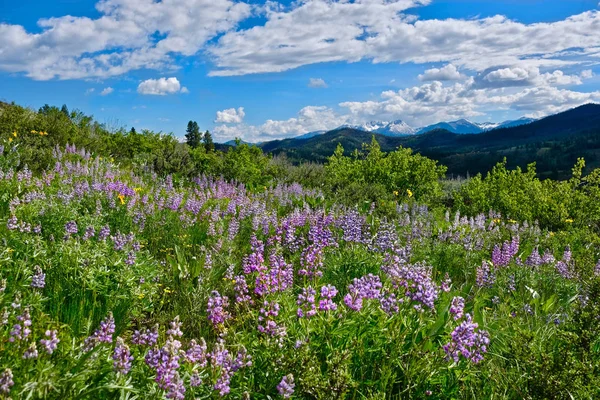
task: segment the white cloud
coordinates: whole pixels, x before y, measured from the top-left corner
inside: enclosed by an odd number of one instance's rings
[[[267,120],[261,125],[249,125],[245,124],[229,125],[218,125],[213,130],[216,139],[221,141],[228,140],[238,137],[251,142],[279,139],[296,136],[310,132],[331,129],[347,122],[347,116],[341,116],[335,113],[332,109],[322,106],[306,106],[299,111],[296,117],[293,117],[286,120]]]
[[[581,71],[580,76],[583,79],[588,79],[593,77],[594,75],[593,71],[590,69],[585,70]]]
[[[209,50],[215,59],[216,68],[211,75],[236,75],[283,71],[304,65],[335,61],[355,62],[366,59],[376,63],[383,62],[419,63],[446,62],[462,68],[479,71],[501,65],[523,65],[541,67],[554,67],[576,64],[597,57],[600,47],[600,36],[595,33],[600,23],[600,11],[589,11],[554,22],[525,24],[500,16],[469,19],[420,20],[402,12],[411,7],[429,4],[430,0],[359,0],[353,1],[308,0],[293,3],[288,7],[266,5],[265,10],[266,23],[260,26],[225,33]],[[568,57],[569,53],[577,52],[577,57]]]
[[[418,75],[419,80],[424,81],[440,81],[459,80],[464,78],[464,75],[461,74],[453,64],[448,64],[441,68],[434,68],[426,70],[423,74]]]
[[[487,112],[501,110],[513,110],[531,116],[538,117],[558,112],[590,102],[600,102],[600,91],[584,93],[546,85],[537,87],[518,88],[480,88],[471,76],[466,82],[445,86],[439,81],[397,91],[384,91],[379,101],[351,102],[344,102],[339,105],[349,110],[350,119],[402,119],[414,127],[421,126],[436,122],[483,115]],[[526,76],[504,72],[500,74],[504,78],[523,78]]]
[[[500,87],[523,86],[545,86],[550,85],[554,86],[573,85],[577,85],[582,84],[582,76],[578,75],[569,75],[560,70],[555,70],[552,72],[541,73],[538,67],[505,67],[489,71],[485,71],[477,78],[479,86],[486,87]]]
[[[327,88],[328,86],[324,80],[320,78],[310,78],[309,80],[308,87],[313,88]]]
[[[238,124],[242,123],[245,116],[244,108],[242,107],[237,108],[239,109],[231,108],[220,111],[217,111],[216,116],[215,123],[232,124]]]
[[[101,96],[105,96],[110,94],[114,92],[114,89],[111,87],[105,87],[100,93]]]
[[[177,78],[173,77],[168,78],[162,77],[158,79],[149,79],[142,82],[138,85],[137,92],[144,95],[161,95],[174,94],[180,92],[185,93],[189,93],[185,87],[182,88]]]
[[[95,90],[95,88],[89,88],[85,91],[85,95],[89,95],[93,93]]]
[[[165,0],[160,2],[147,0],[102,0],[95,4],[100,16],[95,18],[67,16],[38,20],[39,33],[28,33],[23,26],[0,23],[0,69],[10,72],[23,72],[32,79],[45,80],[57,77],[61,79],[77,79],[91,77],[106,77],[120,75],[132,70],[143,68],[158,69],[174,65],[174,56],[192,56],[202,49],[205,43],[217,35],[231,29],[251,14],[251,6],[245,3],[228,0]]]

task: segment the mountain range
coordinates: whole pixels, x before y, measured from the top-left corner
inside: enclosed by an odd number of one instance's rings
[[[413,128],[405,122],[401,120],[387,121],[372,121],[362,124],[344,124],[333,130],[345,129],[346,128],[381,134],[385,136],[405,136],[426,133],[438,129],[444,129],[450,132],[458,134],[481,133],[493,129],[523,125],[535,121],[535,119],[524,117],[516,120],[509,120],[498,123],[487,122],[479,123],[470,121],[466,119],[460,119],[455,121],[445,122],[441,122],[423,127],[419,128]],[[306,139],[326,133],[326,129],[307,133],[293,138],[295,139]]]
[[[333,153],[338,143],[342,144],[347,155],[362,147],[363,143],[369,143],[374,136],[384,151],[392,151],[400,146],[410,148],[447,166],[449,175],[465,175],[488,171],[506,156],[509,167],[524,166],[531,162],[536,162],[539,175],[543,177],[562,178],[569,177],[571,169],[578,157],[585,157],[587,168],[600,167],[600,104],[588,104],[534,121],[526,119],[503,122],[492,128],[491,125],[477,126],[480,130],[474,133],[465,133],[470,121],[462,120],[434,125],[430,130],[417,131],[413,134],[391,135],[387,132],[403,125],[398,120],[388,124],[371,123],[366,126],[343,126],[334,130],[302,138],[295,138],[265,142],[258,145],[266,152],[276,155],[284,155],[293,162],[312,161],[323,162]]]

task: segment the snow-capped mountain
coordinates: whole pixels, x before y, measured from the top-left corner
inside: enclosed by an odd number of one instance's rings
[[[384,121],[371,121],[364,124],[360,124],[356,125],[347,124],[343,125],[338,128],[349,128],[356,129],[368,132],[372,132],[381,134],[387,136],[398,136],[411,135],[416,133],[416,130],[401,120],[397,120],[388,122]]]
[[[470,121],[466,119],[460,119],[455,121],[445,122],[441,122],[416,129],[410,126],[402,120],[388,121],[372,121],[362,124],[344,124],[335,129],[349,128],[381,134],[387,136],[404,136],[425,133],[437,129],[444,129],[457,134],[475,134],[499,128],[507,128],[527,124],[535,121],[535,119],[523,117],[516,120],[509,120],[498,123],[488,122],[479,123]],[[307,133],[296,137],[293,139],[306,139],[328,132],[323,130]]]
[[[421,128],[416,133],[425,133],[437,129],[444,129],[457,134],[480,133],[485,130],[477,124],[465,119],[460,119],[456,121],[444,122],[438,123]]]

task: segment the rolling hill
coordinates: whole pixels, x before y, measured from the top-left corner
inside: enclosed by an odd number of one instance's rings
[[[340,142],[348,155],[365,143],[369,143],[374,135],[384,151],[391,151],[400,146],[409,147],[448,166],[448,175],[465,175],[488,171],[494,164],[507,157],[509,167],[524,166],[531,162],[536,162],[539,174],[543,177],[564,178],[569,176],[571,168],[578,157],[584,157],[589,167],[600,167],[600,104],[588,104],[570,110],[522,125],[499,128],[475,134],[456,134],[444,129],[437,129],[418,135],[395,137],[371,133],[351,128],[341,128],[322,134],[303,139],[287,139],[262,143],[260,147],[266,152],[274,154],[284,154],[290,159],[297,162],[306,161],[323,162],[331,155]]]

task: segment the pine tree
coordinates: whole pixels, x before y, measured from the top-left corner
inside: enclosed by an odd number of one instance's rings
[[[215,147],[212,137],[212,136],[208,130],[204,133],[204,137],[203,139],[205,148],[207,152],[214,151]]]
[[[70,117],[70,114],[68,108],[66,104],[63,104],[61,110],[61,111],[65,116]]]
[[[132,135],[135,135],[137,133],[134,127],[132,127],[130,131],[131,136]]]
[[[193,121],[189,121],[187,126],[186,133],[185,138],[186,136],[186,142],[190,147],[195,148],[199,146],[201,141],[201,136],[197,122]]]

